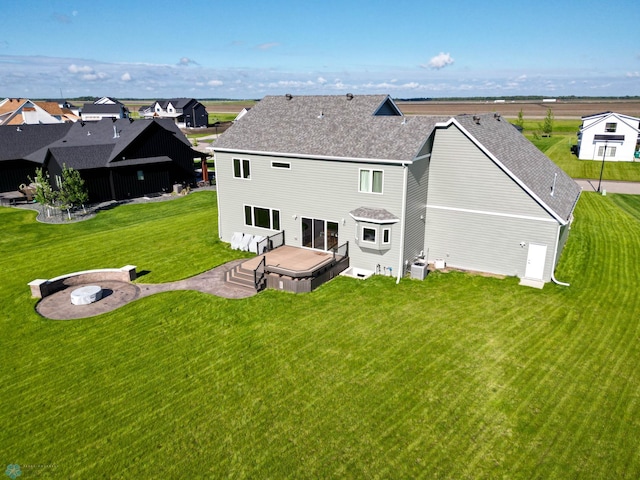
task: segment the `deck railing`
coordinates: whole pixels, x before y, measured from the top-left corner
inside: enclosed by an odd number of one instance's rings
[[[254,283],[256,290],[260,291],[262,289],[264,281],[266,261],[266,257],[263,257],[258,265],[254,271]]]
[[[338,261],[349,256],[349,243],[348,241],[343,244],[339,246],[332,249],[333,254],[333,258],[334,262],[337,258]]]
[[[284,230],[273,235],[268,237],[257,243],[257,254],[262,254],[268,252],[285,244],[285,235]]]

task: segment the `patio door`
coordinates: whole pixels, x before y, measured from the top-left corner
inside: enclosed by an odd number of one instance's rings
[[[330,250],[338,246],[338,223],[317,219],[301,217],[302,239],[302,246],[320,250]]]

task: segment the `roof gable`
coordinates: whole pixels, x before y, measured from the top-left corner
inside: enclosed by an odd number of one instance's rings
[[[558,221],[565,223],[569,220],[582,189],[561,169],[520,133],[507,121],[495,114],[483,115],[459,115],[440,126],[447,128],[454,124],[507,174],[527,192]]]
[[[582,116],[583,124],[580,129],[581,133],[593,127],[606,123],[613,119],[621,123],[638,132],[640,132],[639,126],[640,124],[640,118],[633,117],[613,112],[604,112],[604,113],[583,117]]]

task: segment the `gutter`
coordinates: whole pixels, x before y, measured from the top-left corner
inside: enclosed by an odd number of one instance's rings
[[[259,150],[251,150],[233,149],[221,147],[213,147],[213,150],[224,153],[235,154],[243,154],[269,156],[284,158],[314,159],[334,161],[356,162],[359,163],[374,163],[396,165],[405,165],[408,160],[387,159],[356,157],[344,157],[321,155],[303,154],[295,153],[263,151]]]
[[[401,225],[401,232],[400,248],[399,263],[398,274],[396,284],[399,284],[403,274],[404,268],[404,250],[405,236],[406,214],[407,188],[408,168],[406,163],[403,163],[403,189],[402,202]]]

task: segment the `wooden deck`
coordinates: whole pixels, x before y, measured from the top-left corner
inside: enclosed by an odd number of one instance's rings
[[[325,252],[284,245],[267,253],[248,260],[241,265],[245,270],[255,270],[262,259],[262,257],[266,257],[266,267],[267,271],[271,267],[281,270],[287,270],[293,272],[312,272],[320,268],[333,260],[333,254],[329,252]]]

